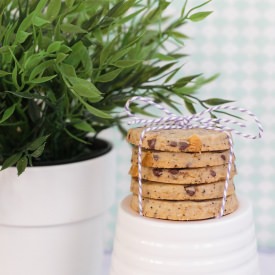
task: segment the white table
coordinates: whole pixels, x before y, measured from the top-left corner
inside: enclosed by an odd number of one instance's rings
[[[266,252],[267,253],[262,252],[260,253],[259,254],[259,259],[260,263],[261,275],[275,275],[275,251],[274,253],[270,253]],[[111,254],[106,253],[104,258],[104,262],[103,264],[104,268],[103,273],[102,275],[109,275],[109,271],[111,258]]]

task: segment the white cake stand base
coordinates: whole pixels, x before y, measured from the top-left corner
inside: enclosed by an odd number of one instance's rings
[[[254,222],[251,204],[244,198],[239,199],[240,204],[237,211],[220,219],[212,219],[201,221],[193,221],[183,222],[160,220],[150,218],[142,217],[130,208],[130,203],[131,197],[129,196],[124,199],[120,205],[113,251],[110,275],[203,275],[207,274],[216,275],[256,275],[260,274],[259,269],[256,240],[254,226]]]

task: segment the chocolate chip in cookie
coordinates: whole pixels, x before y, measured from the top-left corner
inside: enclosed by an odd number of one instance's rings
[[[173,175],[175,175],[179,173],[179,170],[177,169],[169,169],[168,172]]]
[[[213,178],[214,177],[216,176],[216,172],[214,170],[210,170],[210,174]]]
[[[155,137],[154,139],[151,139],[147,141],[148,145],[150,149],[154,149],[155,147],[156,141]]]
[[[175,141],[169,141],[169,146],[173,147],[177,147],[177,142]]]
[[[153,170],[152,170],[154,175],[157,177],[160,177],[162,175],[163,171],[163,169],[159,168],[153,168]]]
[[[187,194],[191,196],[194,196],[196,192],[196,190],[194,186],[188,186],[190,187],[186,187],[184,188]]]
[[[187,142],[179,142],[179,148],[182,152],[183,151],[189,146],[189,143]]]

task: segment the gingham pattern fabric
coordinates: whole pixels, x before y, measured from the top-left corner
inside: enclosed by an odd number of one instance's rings
[[[250,141],[235,137],[234,149],[237,159],[238,176],[236,178],[235,183],[238,194],[249,198],[253,201],[257,234],[259,247],[266,249],[275,249],[275,119],[275,0],[230,0],[222,1],[214,0],[202,9],[215,11],[212,15],[202,22],[189,24],[183,31],[189,35],[193,40],[188,41],[184,51],[190,54],[184,69],[186,74],[203,72],[207,77],[218,72],[222,74],[216,81],[201,89],[199,94],[200,98],[218,97],[236,100],[235,105],[242,106],[254,112],[259,118],[263,124],[265,130],[262,140]],[[121,140],[119,133],[115,133],[116,139],[116,146],[118,153],[117,200],[116,205],[129,192],[130,179],[128,173],[131,151],[126,142]],[[112,208],[107,218],[106,239],[106,250],[111,249],[116,217],[117,205]],[[178,10],[183,4],[183,0],[174,0],[171,12]],[[204,1],[193,0],[188,3],[193,6]]]

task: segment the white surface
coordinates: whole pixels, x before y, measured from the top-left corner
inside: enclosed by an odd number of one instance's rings
[[[30,168],[18,178],[14,167],[0,172],[0,275],[77,275],[100,274],[102,265],[103,252],[104,212],[113,200],[115,170],[114,151],[94,159],[65,165],[37,167]],[[108,166],[108,173],[105,172]]]
[[[153,219],[144,217],[142,218],[130,208],[130,196],[123,200],[120,206],[117,222],[116,235],[114,243],[114,250],[112,258],[111,275],[181,275],[184,269],[187,273],[185,274],[200,275],[206,274],[219,275],[254,275],[259,274],[254,223],[251,204],[247,200],[240,198],[239,200],[240,204],[238,210],[231,214],[220,219],[212,219],[201,221],[177,222]]]
[[[259,253],[259,261],[260,265],[261,275],[274,275],[275,273],[275,252],[273,253],[265,253],[261,252],[263,253]]]
[[[260,252],[262,253],[259,253],[260,274],[263,275],[274,275],[275,271],[275,252],[273,253],[266,253]],[[103,267],[103,271],[102,275],[109,275],[111,259],[111,255],[110,253],[106,253],[104,256]]]

